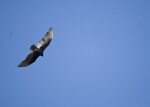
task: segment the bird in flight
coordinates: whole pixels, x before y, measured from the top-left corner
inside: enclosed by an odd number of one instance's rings
[[[53,37],[53,28],[51,28],[50,27],[49,32],[47,32],[45,36],[43,36],[45,37],[41,39],[43,40],[40,40],[37,46],[33,45],[30,47],[30,50],[34,51],[30,53],[26,58],[26,59],[19,64],[18,67],[25,67],[31,64],[36,61],[36,60],[39,56],[43,56],[43,53],[45,49],[50,43]]]

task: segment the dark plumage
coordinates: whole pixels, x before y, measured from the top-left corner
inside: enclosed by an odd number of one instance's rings
[[[30,53],[26,58],[26,59],[19,64],[18,67],[25,67],[31,64],[36,61],[36,60],[39,56],[43,56],[43,53],[45,49],[50,43],[53,37],[53,28],[51,28],[50,27],[49,32],[47,32],[45,36],[43,36],[45,37],[41,39],[43,40],[40,40],[36,48],[35,44],[34,46],[33,44],[30,48],[30,50],[34,51]]]

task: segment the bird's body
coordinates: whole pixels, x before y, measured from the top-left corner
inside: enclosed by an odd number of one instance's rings
[[[30,50],[34,51],[30,53],[26,58],[26,59],[19,64],[18,67],[25,67],[31,64],[36,61],[36,60],[39,56],[43,56],[43,53],[45,49],[50,43],[53,37],[53,29],[51,28],[50,27],[49,32],[46,33],[45,37],[41,40],[40,41],[37,46],[33,45],[30,47]]]
[[[38,48],[34,45],[33,44],[30,48],[30,50],[34,51],[32,52],[36,52],[41,56],[43,56],[43,51],[45,51]]]

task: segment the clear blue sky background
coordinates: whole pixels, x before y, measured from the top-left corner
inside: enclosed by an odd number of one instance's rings
[[[75,1],[67,0],[0,0],[0,46],[1,44],[0,53],[0,107],[150,107],[150,0],[73,0]],[[54,37],[49,47],[45,50],[43,58],[39,57],[35,63],[30,66],[23,68],[17,68],[18,64],[31,52],[29,49],[32,44],[38,44],[39,40],[43,37],[50,27],[53,27],[54,31]]]

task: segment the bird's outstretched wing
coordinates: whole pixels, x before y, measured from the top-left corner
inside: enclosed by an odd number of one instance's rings
[[[19,64],[18,67],[25,67],[33,63],[34,61],[35,63],[35,60],[41,55],[37,52],[31,52],[26,58],[26,59]]]
[[[45,49],[50,43],[53,37],[53,28],[51,28],[50,27],[49,32],[47,32],[45,36],[43,36],[45,37],[41,39],[43,40],[40,40],[37,46],[37,48],[38,48],[44,51]]]
[[[33,44],[30,48],[33,52],[30,53],[26,58],[26,59],[19,64],[18,67],[25,67],[31,64],[36,61],[36,60],[40,55],[43,56],[43,52],[45,49],[50,43],[53,37],[53,28],[51,28],[50,27],[49,32],[47,32],[45,36],[43,36],[45,37],[41,39],[43,40],[40,40],[36,48],[35,44],[34,46]]]

